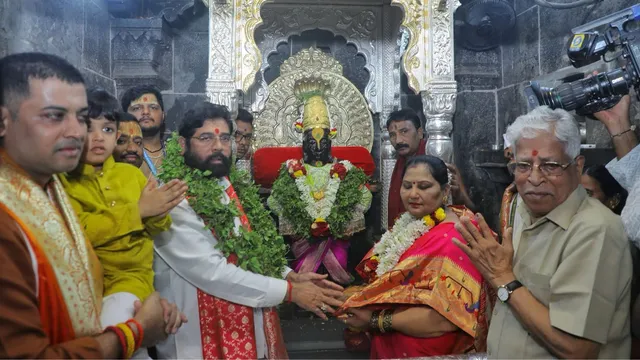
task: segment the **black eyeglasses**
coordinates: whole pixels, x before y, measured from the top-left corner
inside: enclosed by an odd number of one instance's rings
[[[231,135],[230,134],[226,134],[224,133],[218,136],[217,136],[213,134],[212,134],[207,133],[203,134],[198,137],[192,137],[190,138],[194,139],[203,144],[208,145],[212,144],[215,138],[216,139],[217,138],[223,144],[229,144],[231,139]]]
[[[533,164],[529,162],[516,162],[508,164],[509,170],[516,175],[527,175],[531,173],[534,167],[536,167],[540,170],[543,175],[548,176],[560,176],[570,165],[574,163],[576,159],[573,159],[572,161],[566,164],[561,164],[557,162],[550,161],[539,164]]]
[[[253,134],[251,133],[246,134],[242,134],[238,132],[235,133],[235,138],[236,142],[240,142],[244,140],[245,140],[248,142],[250,142],[252,140]]]

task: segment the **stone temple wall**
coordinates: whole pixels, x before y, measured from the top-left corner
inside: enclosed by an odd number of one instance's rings
[[[529,81],[557,71],[570,65],[566,53],[566,44],[570,36],[572,28],[636,4],[638,0],[607,0],[593,6],[564,10],[557,10],[536,5],[533,0],[508,0],[515,8],[517,15],[516,28],[500,47],[491,51],[476,53],[456,46],[455,52],[456,76],[458,87],[457,109],[454,119],[454,143],[456,154],[456,162],[461,171],[474,201],[495,226],[502,192],[511,180],[504,167],[498,165],[503,162],[502,151],[490,151],[496,142],[496,126],[501,134],[516,117],[527,112],[528,108],[523,92],[524,85]],[[603,162],[613,157],[613,152],[603,149],[611,147],[608,136],[600,123],[592,120],[587,120],[587,143],[594,143],[604,150],[595,152],[594,156],[587,155],[587,162]],[[633,113],[636,123],[640,121],[637,109]]]
[[[110,58],[111,58],[109,32],[110,17],[105,3],[101,0],[0,0],[0,56],[18,52],[31,51],[45,52],[62,56],[79,68],[89,86],[100,86],[111,92],[115,92],[115,84],[111,77]]]
[[[90,86],[101,86],[120,97],[125,89],[135,84],[152,83],[163,91],[168,130],[175,129],[185,111],[200,101],[206,100],[205,83],[207,77],[208,39],[208,11],[193,6],[193,0],[149,0],[143,13],[111,16],[107,8],[107,0],[0,0],[0,56],[21,51],[41,51],[63,56],[80,69]],[[516,28],[498,49],[478,53],[455,47],[456,78],[458,85],[457,111],[454,120],[454,142],[457,164],[473,199],[492,224],[496,226],[500,197],[506,185],[511,181],[505,169],[501,151],[492,151],[492,145],[496,144],[496,127],[499,134],[519,115],[528,111],[522,92],[525,83],[567,67],[566,44],[572,28],[634,4],[638,0],[606,0],[594,6],[565,10],[558,10],[536,6],[533,0],[508,0],[518,13]],[[611,148],[608,138],[598,121],[586,120],[588,143],[594,143],[600,148]],[[403,75],[401,103],[422,113],[421,98],[410,91]],[[640,113],[638,104],[633,113],[635,123],[640,123]],[[131,5],[128,10],[139,7]]]

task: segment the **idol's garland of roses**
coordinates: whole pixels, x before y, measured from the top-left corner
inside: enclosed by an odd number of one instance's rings
[[[302,161],[294,160],[283,163],[278,177],[272,186],[272,195],[278,206],[282,216],[292,225],[294,234],[299,237],[311,240],[331,235],[336,238],[344,238],[346,228],[353,217],[355,207],[359,204],[362,198],[362,187],[365,186],[368,178],[362,169],[351,166],[350,170],[341,162],[334,164],[329,172],[331,177],[327,192],[333,191],[331,187],[331,182],[338,183],[334,201],[329,201],[326,206],[331,206],[327,218],[313,218],[308,209],[308,198],[311,198],[310,189],[306,194],[302,194],[297,183],[304,180],[306,170]],[[325,195],[328,199],[333,194]]]
[[[258,192],[258,188],[254,185],[246,171],[239,171],[232,167],[229,179],[236,192],[251,226],[252,231],[248,231],[241,227],[238,236],[234,231],[235,225],[233,220],[241,214],[236,206],[222,204],[221,199],[225,191],[215,178],[210,177],[210,172],[191,168],[185,164],[178,141],[178,136],[175,132],[166,143],[166,156],[161,166],[161,171],[158,176],[164,183],[174,179],[180,179],[186,182],[189,188],[187,195],[190,206],[204,221],[208,229],[214,229],[218,241],[216,248],[220,250],[226,258],[234,253],[238,259],[237,263],[240,268],[262,275],[280,278],[287,263],[285,256],[288,250],[282,237],[278,233],[277,229],[269,213],[262,204]]]

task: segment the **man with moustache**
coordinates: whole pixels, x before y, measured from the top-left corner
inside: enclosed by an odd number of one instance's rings
[[[298,274],[285,267],[286,248],[271,219],[257,197],[257,189],[250,190],[237,171],[231,169],[232,146],[232,120],[226,107],[205,102],[186,112],[179,129],[179,136],[175,134],[167,143],[167,154],[158,178],[166,182],[176,177],[183,177],[189,187],[188,198],[170,212],[173,222],[170,230],[155,237],[155,288],[176,302],[186,315],[198,320],[189,322],[179,332],[157,347],[159,358],[224,358],[229,359],[287,358],[275,306],[285,301],[293,302],[325,319],[323,311],[333,312],[332,306],[339,306],[342,288],[325,280],[325,276],[314,274]],[[244,202],[245,190],[252,191],[252,204]],[[246,253],[261,252],[262,256],[249,258]]]
[[[0,59],[0,285],[2,296],[0,303],[0,358],[124,358],[129,350],[141,345],[147,347],[166,337],[162,301],[156,292],[148,297],[141,306],[137,304],[134,318],[142,327],[122,323],[103,332],[100,321],[103,280],[102,268],[85,236],[57,174],[73,170],[78,165],[87,133],[88,109],[86,89],[80,72],[65,60],[55,56],[38,53],[20,53]],[[133,337],[144,338],[133,343],[121,336],[125,330]]]
[[[631,346],[629,317],[632,268],[630,244],[625,235],[621,219],[596,199],[589,197],[580,183],[585,158],[580,154],[581,136],[576,122],[571,114],[561,109],[552,110],[544,105],[519,118],[507,129],[507,137],[512,146],[515,162],[510,164],[521,201],[516,204],[515,225],[506,231],[502,244],[498,242],[481,215],[477,214],[478,226],[471,223],[471,219],[462,217],[456,227],[465,240],[453,240],[468,256],[496,292],[498,296],[487,339],[488,357],[501,359],[568,358],[629,358]]]
[[[116,145],[113,152],[113,156],[116,162],[128,163],[138,168],[142,167],[144,150],[143,145],[143,136],[141,128],[136,117],[126,112],[118,112],[117,116],[119,120],[118,130],[119,134]]]
[[[397,160],[392,174],[389,191],[388,208],[388,228],[392,228],[397,218],[406,211],[400,198],[399,194],[406,161],[409,157],[417,155],[424,155],[426,142],[423,136],[423,130],[419,116],[413,109],[405,108],[391,113],[386,124],[389,134],[391,142],[396,151]]]
[[[253,121],[254,119],[250,112],[239,107],[236,122],[236,128],[235,137],[237,148],[237,160],[251,160],[251,145],[253,137]]]
[[[397,218],[406,211],[400,198],[399,193],[402,182],[403,172],[407,159],[413,156],[421,155],[425,155],[426,142],[420,118],[416,112],[409,108],[399,110],[395,111],[390,114],[386,124],[389,134],[391,142],[396,151],[397,160],[392,174],[389,191],[388,208],[388,228],[392,228]],[[476,208],[469,196],[463,183],[462,178],[456,166],[452,164],[446,164],[451,175],[450,180],[452,199],[452,203],[464,205],[471,210]]]
[[[123,110],[133,115],[137,118],[142,130],[144,151],[143,153],[144,161],[141,168],[145,176],[156,175],[165,155],[164,150],[163,138],[165,130],[165,117],[163,100],[160,91],[152,86],[142,85],[128,89],[122,96],[121,102]]]

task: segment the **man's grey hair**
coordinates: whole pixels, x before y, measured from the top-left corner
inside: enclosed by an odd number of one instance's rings
[[[561,109],[552,109],[546,106],[540,106],[528,113],[517,118],[514,123],[509,126],[506,132],[506,138],[513,146],[512,150],[515,158],[517,143],[521,138],[530,139],[539,136],[541,132],[545,132],[555,136],[557,140],[564,144],[565,154],[572,160],[580,154],[581,137],[577,123],[573,116],[565,110]]]

